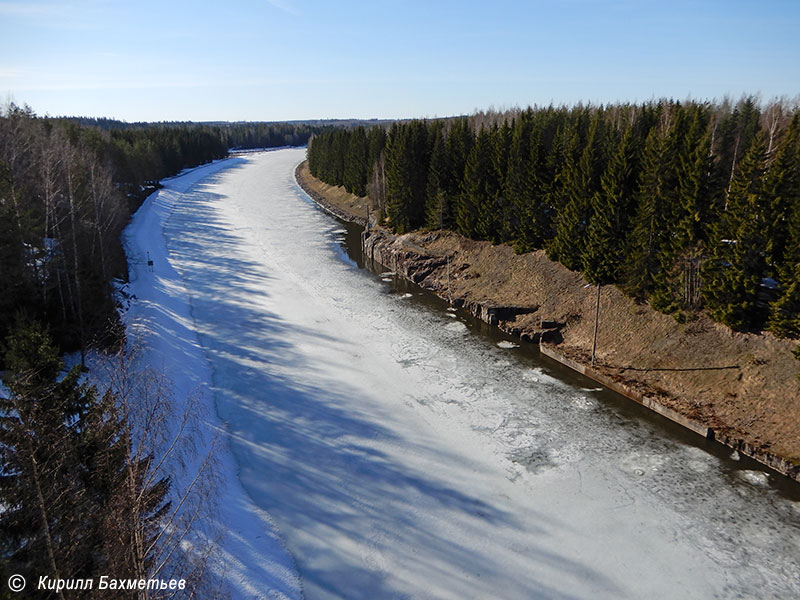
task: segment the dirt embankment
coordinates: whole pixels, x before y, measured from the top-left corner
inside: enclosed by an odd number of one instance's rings
[[[716,439],[800,481],[800,364],[791,353],[796,343],[765,334],[736,333],[703,315],[684,325],[626,297],[615,286],[603,286],[600,295],[600,318],[594,374],[643,403],[657,405],[684,417]],[[542,250],[518,256],[507,246],[473,241],[447,231],[419,232],[398,236],[374,227],[364,245],[374,259],[457,305],[463,306],[480,318],[532,342],[542,340],[547,348],[585,368],[589,366],[593,340],[596,288],[587,285],[582,276],[548,259]],[[296,173],[305,191],[348,220],[366,219],[366,201],[314,179],[302,165]]]
[[[367,198],[357,196],[346,191],[343,187],[327,184],[313,177],[310,173],[307,161],[302,161],[295,170],[295,178],[303,190],[317,203],[330,213],[344,220],[366,226],[367,216]]]

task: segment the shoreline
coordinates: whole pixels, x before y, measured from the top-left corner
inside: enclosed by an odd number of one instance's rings
[[[796,482],[800,482],[800,463],[771,450],[775,441],[754,436],[717,415],[714,402],[701,402],[690,393],[678,391],[686,383],[679,381],[681,372],[697,371],[696,379],[702,382],[702,371],[737,371],[736,380],[743,380],[745,367],[738,365],[715,367],[703,366],[691,368],[636,368],[620,366],[610,359],[608,349],[599,354],[595,369],[587,361],[582,344],[575,344],[575,327],[566,319],[552,318],[534,298],[521,295],[512,303],[501,297],[488,281],[483,285],[483,297],[477,297],[474,286],[464,291],[462,284],[464,279],[475,279],[487,273],[474,273],[474,265],[462,259],[463,249],[487,252],[486,243],[467,240],[451,232],[416,232],[399,236],[374,226],[362,236],[362,245],[366,256],[452,304],[467,310],[476,317],[524,341],[538,344],[541,354],[589,378],[709,440],[713,440],[755,460],[765,467]],[[358,215],[330,197],[322,186],[333,187],[313,179],[302,161],[295,170],[295,178],[299,186],[326,211],[343,220],[365,226],[367,215]],[[539,265],[549,270],[566,272],[568,282],[574,290],[584,288],[580,274],[570,272],[556,263],[537,257]],[[674,319],[640,306],[634,309],[640,320],[665,321]],[[603,303],[608,303],[607,296],[622,296],[617,290],[604,290]],[[703,324],[704,328],[716,325],[712,333],[725,337],[718,324]],[[573,290],[550,290],[551,295],[564,294],[576,295]],[[346,203],[354,205],[357,197],[350,195]],[[658,360],[657,348],[646,348]],[[664,340],[654,339],[651,346],[658,346]],[[616,304],[624,302],[614,297]]]
[[[305,178],[306,176],[303,170],[307,172],[307,161],[305,160],[300,163],[296,167],[294,173],[295,180],[301,188],[313,201],[330,214],[344,221],[355,223],[361,226],[367,226],[367,221],[366,214],[362,216],[346,210],[329,201],[323,194],[323,192],[315,189],[308,184]],[[350,195],[354,200],[357,196]],[[308,177],[312,177],[309,172]]]

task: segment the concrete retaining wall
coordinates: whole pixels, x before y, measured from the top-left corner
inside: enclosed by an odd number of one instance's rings
[[[577,362],[562,355],[549,345],[540,342],[539,350],[542,354],[578,372],[669,419],[708,439],[714,440],[739,452],[755,460],[771,469],[796,481],[800,481],[800,465],[793,464],[785,459],[754,447],[743,440],[729,437],[715,430],[660,403],[656,397],[645,395],[596,371],[589,366]]]
[[[586,376],[650,409],[706,438],[713,439],[714,435],[713,429],[701,423],[683,415],[659,402],[655,397],[643,394],[596,371],[589,366],[574,361],[560,354],[552,347],[541,342],[539,348],[542,354]]]

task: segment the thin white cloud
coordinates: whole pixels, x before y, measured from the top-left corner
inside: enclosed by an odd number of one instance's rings
[[[46,18],[51,18],[59,14],[63,14],[72,11],[73,7],[70,5],[51,3],[21,2],[0,2],[0,15],[7,17]]]
[[[301,14],[293,5],[288,2],[284,0],[266,0],[268,4],[269,4],[276,8],[294,16],[301,16]]]

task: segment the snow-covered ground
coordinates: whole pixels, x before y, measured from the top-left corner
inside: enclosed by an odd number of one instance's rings
[[[174,179],[139,212],[128,234],[134,267],[135,322],[148,333],[152,359],[176,378],[179,391],[210,384],[217,414],[229,434],[230,454],[223,459],[229,478],[221,518],[232,533],[223,544],[237,598],[277,592],[289,597],[366,599],[389,598],[637,598],[800,598],[800,504],[781,495],[761,471],[731,471],[721,458],[663,433],[651,420],[630,417],[604,402],[596,390],[578,388],[553,378],[514,348],[471,334],[462,316],[429,310],[342,258],[341,225],[316,208],[294,183],[293,170],[305,151],[290,149],[230,159]],[[143,264],[148,249],[155,261],[153,274]]]
[[[168,255],[163,228],[176,205],[182,205],[199,183],[222,169],[231,169],[238,159],[229,159],[204,166],[163,182],[165,187],[147,198],[123,234],[129,265],[130,282],[124,290],[134,298],[123,317],[127,327],[129,340],[139,346],[137,358],[169,376],[176,401],[180,402],[194,395],[200,397],[212,419],[206,423],[206,431],[219,429],[220,423],[212,417],[216,414],[210,387],[212,373],[198,339],[191,314],[190,295]],[[252,598],[291,599],[302,598],[302,587],[292,560],[268,515],[250,499],[236,476],[238,468],[227,446],[214,452],[223,478],[219,516],[225,536],[220,543],[212,565],[226,580],[234,598]],[[200,461],[209,448],[201,446],[198,451]],[[210,442],[211,436],[206,434],[204,442]],[[147,263],[148,259],[153,261],[152,270]],[[178,405],[176,413],[183,412]]]

